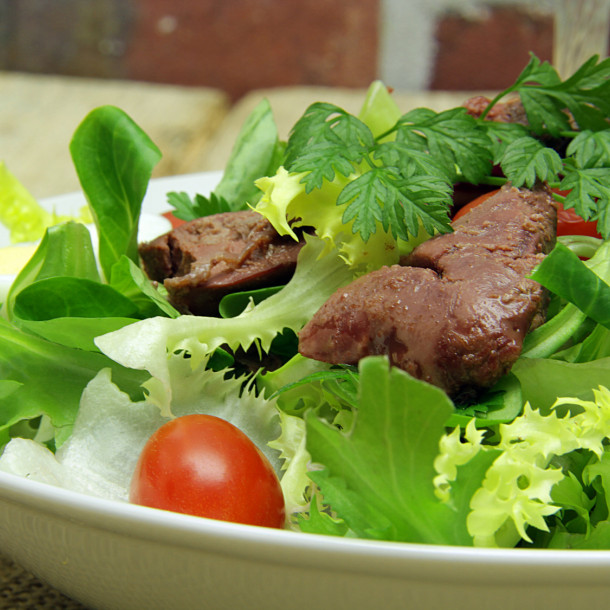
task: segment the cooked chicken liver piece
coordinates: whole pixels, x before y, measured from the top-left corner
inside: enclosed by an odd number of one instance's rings
[[[527,126],[528,122],[526,113],[520,98],[516,94],[507,99],[495,104],[486,116],[486,119],[491,121],[509,123],[516,123]],[[463,105],[466,109],[468,113],[476,118],[480,118],[491,102],[490,98],[483,96],[475,96],[466,100]]]
[[[454,232],[436,237],[422,244],[400,265],[385,267],[364,276],[334,294],[299,334],[299,350],[304,356],[331,363],[355,364],[367,355],[387,355],[392,364],[455,395],[478,388],[491,386],[508,371],[521,352],[523,339],[528,330],[542,319],[546,301],[545,291],[539,284],[525,277],[552,247],[555,239],[556,208],[547,189],[532,191],[505,187],[498,193],[454,223]]]
[[[184,224],[150,242],[139,245],[139,252],[145,271],[150,279],[163,283],[168,292],[169,300],[179,311],[196,315],[218,315],[218,304],[223,296],[232,292],[282,284],[292,276],[302,243],[291,238],[280,236],[268,221],[255,211],[238,211],[217,214],[197,219]]]

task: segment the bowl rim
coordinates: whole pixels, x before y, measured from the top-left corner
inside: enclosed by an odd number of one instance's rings
[[[465,579],[505,582],[507,576],[539,584],[546,579],[550,583],[562,578],[578,579],[581,584],[599,584],[601,575],[607,576],[610,565],[610,550],[514,549],[480,548],[381,541],[327,536],[238,524],[181,514],[88,495],[0,471],[0,502],[9,501],[49,516],[58,517],[95,529],[172,546],[239,557],[243,559],[301,567],[308,566],[334,571],[339,570],[378,576],[431,578],[433,574],[441,579],[463,583]]]

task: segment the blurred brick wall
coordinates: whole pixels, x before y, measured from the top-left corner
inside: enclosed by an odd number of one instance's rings
[[[326,85],[344,87],[365,87],[383,72],[380,38],[384,36],[383,8],[401,1],[408,3],[406,11],[414,20],[435,13],[429,49],[433,49],[433,60],[424,81],[415,86],[440,90],[476,90],[501,88],[511,81],[527,61],[529,50],[546,60],[552,58],[553,24],[550,15],[533,11],[526,0],[438,0],[434,2],[399,0],[0,0],[0,70],[15,70],[217,87],[236,99],[251,89],[290,85]],[[415,48],[404,68],[410,70],[420,54]],[[468,11],[455,8],[470,6]]]
[[[224,88],[235,98],[253,88],[307,83],[351,87],[365,86],[375,78],[377,38],[378,0],[210,0],[131,0],[137,5],[131,43],[125,56],[127,72],[137,78],[189,84],[205,84]]]
[[[0,0],[0,69],[120,78],[188,85],[200,85],[221,88],[236,98],[253,88],[298,84],[333,85],[347,87],[365,87],[375,78],[377,63],[379,0],[204,0]]]
[[[436,61],[429,85],[431,89],[447,90],[502,89],[513,81],[529,60],[529,52],[534,52],[540,59],[551,60],[553,43],[553,20],[550,15],[529,10],[525,7],[499,6],[486,8],[466,16],[453,13],[444,14],[436,24]]]

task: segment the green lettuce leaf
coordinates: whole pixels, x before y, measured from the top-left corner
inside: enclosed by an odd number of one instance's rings
[[[190,354],[193,366],[197,366],[201,360],[206,358],[218,348],[227,345],[231,350],[240,347],[246,349],[255,344],[263,351],[268,351],[274,338],[285,329],[297,331],[307,322],[335,290],[352,279],[352,274],[337,254],[321,257],[323,243],[316,238],[308,238],[300,252],[294,276],[284,288],[255,306],[248,308],[238,316],[227,318],[184,316],[173,319],[159,317],[146,319],[115,332],[98,338],[96,343],[103,353],[126,367],[148,370],[154,379],[146,385],[151,397],[157,401],[164,414],[169,414],[171,401],[170,386],[168,382],[168,366],[172,359],[185,351]]]
[[[128,370],[101,354],[60,345],[21,331],[0,317],[0,379],[7,381],[14,390],[10,394],[0,397],[0,430],[6,430],[21,420],[27,420],[44,415],[49,418],[55,430],[55,442],[58,446],[68,438],[79,406],[80,396],[84,388],[100,369],[110,367],[116,384],[135,397],[142,397],[141,383],[149,376],[141,371]]]
[[[26,242],[34,242],[40,240],[48,227],[71,219],[71,217],[56,214],[42,207],[26,188],[8,169],[5,163],[0,161],[0,222],[9,229],[11,243]],[[82,214],[73,220],[85,222],[91,222],[90,216],[85,209]]]
[[[473,540],[465,528],[469,497],[480,484],[488,464],[487,457],[480,463],[471,461],[468,476],[457,482],[452,503],[441,502],[435,493],[433,481],[436,474],[434,462],[439,452],[439,442],[445,431],[444,424],[453,410],[452,403],[444,392],[395,368],[390,369],[385,358],[371,357],[360,361],[360,392],[359,405],[352,430],[343,431],[326,423],[311,410],[306,417],[307,429],[307,447],[314,462],[323,466],[323,470],[311,471],[309,477],[319,486],[325,501],[358,537],[430,543],[471,545]]]
[[[610,329],[610,286],[565,245],[558,243],[550,254],[546,256],[530,277],[567,301],[573,304],[588,317]],[[600,259],[606,252],[606,256],[610,262],[610,244],[600,246],[599,255]]]
[[[110,277],[112,266],[124,255],[138,263],[137,242],[138,223],[142,203],[154,167],[161,158],[160,150],[124,111],[112,106],[103,106],[94,110],[84,119],[75,132],[70,144],[70,150],[77,174],[93,215],[99,238],[99,260],[106,279]]]
[[[2,309],[2,315],[11,321],[14,316],[13,311],[16,299],[20,292],[38,281],[56,277],[80,278],[92,281],[99,281],[99,274],[89,232],[83,225],[73,222],[68,222],[63,224],[52,226],[46,232],[32,257],[17,276],[10,289]]]

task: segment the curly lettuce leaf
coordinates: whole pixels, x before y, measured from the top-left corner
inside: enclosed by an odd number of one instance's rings
[[[562,509],[575,511],[588,528],[589,522],[588,512],[594,504],[584,495],[572,469],[567,474],[555,458],[569,459],[576,451],[592,456],[591,464],[604,463],[607,440],[610,436],[610,390],[602,385],[592,391],[592,400],[585,400],[574,397],[557,398],[546,413],[525,404],[523,414],[510,423],[499,425],[499,442],[493,445],[484,445],[482,435],[474,429],[474,423],[470,424],[463,440],[456,430],[441,440],[441,453],[435,464],[439,473],[435,480],[439,494],[446,498],[451,496],[451,482],[457,468],[484,453],[494,453],[496,457],[488,469],[482,484],[472,495],[467,523],[468,531],[472,535],[475,546],[513,546],[520,540],[533,542],[528,530],[534,529],[550,534],[549,518]],[[607,480],[605,468],[591,466],[588,477],[592,478],[599,474]]]
[[[439,443],[445,431],[444,424],[454,408],[444,392],[395,368],[390,368],[385,358],[371,357],[360,361],[360,392],[358,409],[351,429],[343,431],[318,418],[313,410],[307,414],[307,446],[313,461],[324,468],[310,472],[309,476],[320,489],[327,505],[358,537],[428,543],[472,545],[472,538],[465,528],[470,496],[480,484],[491,457],[483,454],[461,469],[452,502],[442,502],[435,494],[433,479],[435,475],[434,463],[439,451]]]
[[[352,273],[337,255],[320,258],[323,245],[317,238],[307,238],[307,242],[300,252],[295,274],[288,284],[280,291],[255,306],[248,308],[236,317],[226,318],[183,316],[173,319],[156,317],[138,322],[111,334],[98,337],[96,343],[103,353],[125,366],[149,371],[154,378],[146,384],[152,400],[156,400],[165,415],[169,415],[172,391],[169,382],[169,366],[171,361],[185,351],[190,354],[192,365],[196,366],[219,347],[226,345],[231,349],[239,347],[246,349],[255,343],[262,351],[268,351],[273,339],[286,328],[297,331],[306,323],[335,290],[352,279]]]
[[[0,469],[22,476],[105,498],[123,501],[127,501],[130,480],[137,460],[144,444],[155,430],[169,420],[160,413],[157,406],[146,400],[134,400],[118,388],[108,367],[103,369],[85,386],[72,434],[54,455],[38,442],[21,438],[11,440],[0,459]],[[280,423],[274,401],[266,400],[256,393],[251,385],[245,388],[241,380],[224,378],[223,374],[210,370],[205,364],[193,369],[186,357],[172,360],[170,382],[173,388],[173,409],[176,416],[202,412],[228,420],[242,430],[268,458],[281,478],[283,461],[279,451],[270,447],[269,442],[279,437]],[[287,496],[292,492],[297,496],[296,484],[293,478]],[[285,426],[289,429],[294,418],[285,415]]]
[[[384,231],[379,220],[377,231],[369,235],[368,241],[364,245],[361,235],[353,230],[354,218],[344,223],[342,208],[336,204],[341,191],[355,179],[355,175],[348,179],[337,174],[333,181],[324,181],[323,186],[308,193],[302,181],[304,173],[291,173],[281,166],[275,175],[257,180],[257,186],[264,192],[255,209],[267,218],[279,233],[297,238],[294,228],[300,226],[315,226],[317,236],[323,240],[327,247],[323,254],[337,250],[348,265],[358,271],[371,270],[384,265],[390,265],[398,262],[400,255],[412,248],[414,243],[395,238],[390,230]],[[420,234],[425,235],[424,231],[420,229]]]

